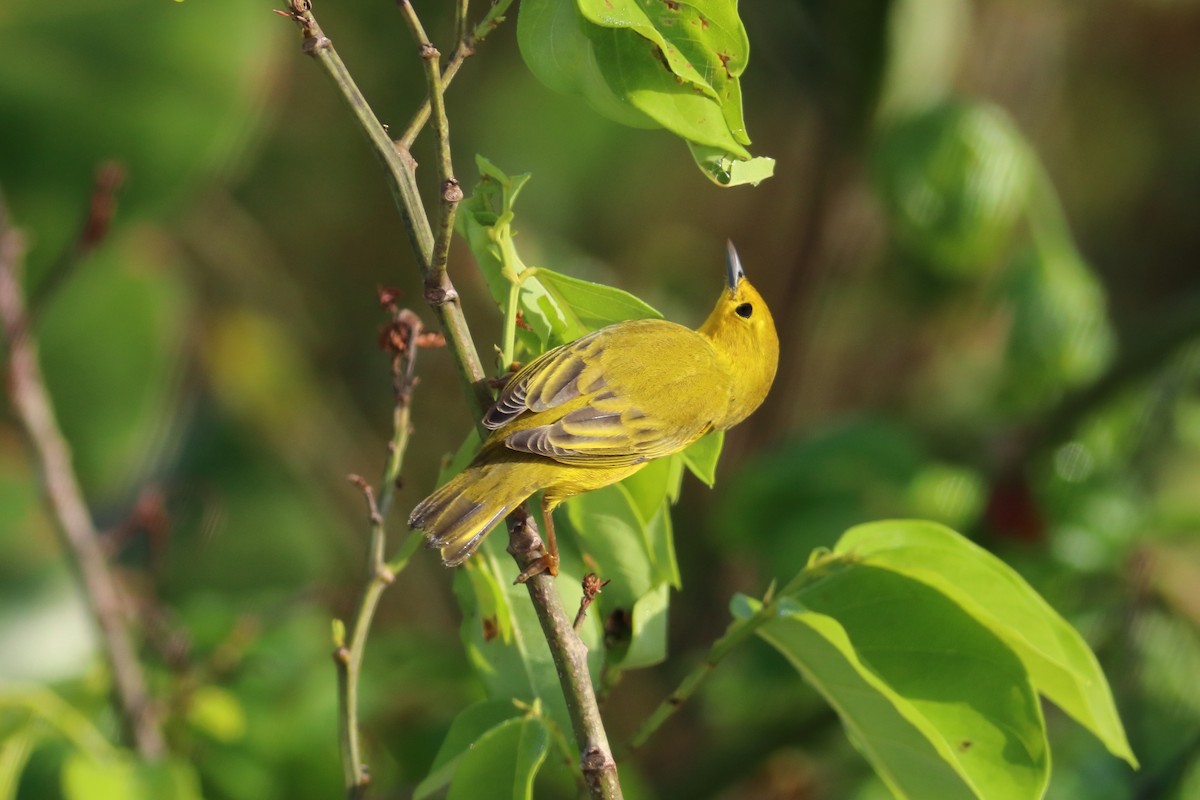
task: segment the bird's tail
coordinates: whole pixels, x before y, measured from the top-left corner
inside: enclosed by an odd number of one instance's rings
[[[459,565],[474,552],[487,534],[513,510],[540,487],[528,464],[506,463],[486,463],[471,465],[416,506],[409,518],[410,527],[425,531],[426,546],[439,549],[443,563],[450,567]]]

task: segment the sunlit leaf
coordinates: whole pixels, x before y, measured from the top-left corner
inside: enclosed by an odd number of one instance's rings
[[[920,581],[943,593],[1004,641],[1022,661],[1036,689],[1101,739],[1113,754],[1136,766],[1137,762],[1126,739],[1108,684],[1090,648],[1076,631],[1007,564],[944,526],[920,520],[897,520],[862,525],[845,532],[834,551],[847,554],[860,563],[881,567]]]
[[[713,181],[722,186],[757,185],[774,174],[775,159],[766,157],[755,157],[748,160],[735,159],[719,148],[708,147],[689,142],[689,148],[698,167]]]
[[[81,754],[74,754],[65,762],[62,775],[62,791],[67,800],[201,800],[199,781],[192,767],[180,761],[170,760],[147,763],[139,762],[130,757],[97,760]]]
[[[37,735],[30,726],[26,725],[10,731],[5,731],[0,737],[0,800],[14,800],[21,777],[37,739]]]
[[[206,685],[196,689],[191,695],[187,713],[188,722],[217,741],[230,742],[242,738],[245,734],[247,726],[244,709],[234,694],[218,686]]]
[[[559,308],[573,312],[580,325],[588,331],[595,330],[613,323],[627,320],[648,318],[661,319],[661,313],[634,295],[617,288],[578,279],[543,268],[537,268],[534,274],[538,280],[558,303]]]
[[[759,182],[772,173],[771,159],[752,159],[745,147],[749,142],[744,123],[739,78],[746,66],[749,52],[747,36],[734,4],[723,0],[695,0],[679,3],[654,0],[531,0],[521,5],[518,32],[522,54],[531,71],[552,89],[583,95],[597,111],[617,121],[636,126],[659,125],[687,140],[703,173],[722,186]]]
[[[1040,796],[1049,777],[1049,752],[1038,699],[1022,663],[1003,641],[944,595],[922,583],[877,567],[854,565],[838,570],[779,602],[778,616],[759,630],[760,635],[782,652],[841,715],[851,740],[899,797],[1027,798]]]

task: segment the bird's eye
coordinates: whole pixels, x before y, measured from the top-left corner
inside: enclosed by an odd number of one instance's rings
[[[753,312],[753,306],[749,303],[742,303],[735,308],[735,312],[741,317],[747,319],[751,317]]]

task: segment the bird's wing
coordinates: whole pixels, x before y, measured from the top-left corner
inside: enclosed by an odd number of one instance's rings
[[[486,427],[497,431],[509,449],[548,457],[562,463],[597,466],[629,466],[676,452],[711,429],[714,406],[722,409],[729,392],[726,376],[708,342],[691,330],[663,321],[639,321],[606,328],[544,354],[515,375],[483,420]],[[505,436],[504,427],[511,424],[514,430]]]

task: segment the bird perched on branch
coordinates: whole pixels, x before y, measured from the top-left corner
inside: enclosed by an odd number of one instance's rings
[[[613,324],[543,354],[512,376],[482,421],[491,432],[471,464],[414,508],[409,525],[425,532],[427,546],[440,549],[443,564],[456,567],[471,555],[491,529],[535,492],[542,491],[542,508],[547,552],[517,579],[522,581],[544,570],[557,575],[558,559],[552,515],[553,508],[572,496],[607,486],[631,475],[653,460],[676,453],[711,431],[726,430],[743,420],[762,403],[776,374],[779,346],[773,319],[763,299],[746,278],[732,243],[727,248],[727,284],[709,317],[697,331],[665,320],[633,320]]]

